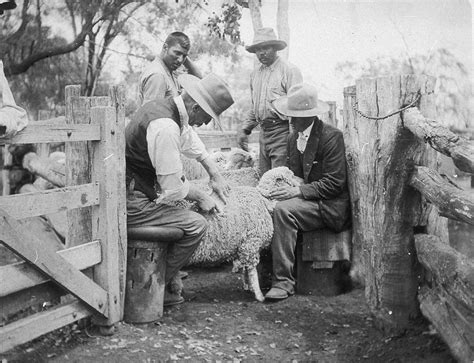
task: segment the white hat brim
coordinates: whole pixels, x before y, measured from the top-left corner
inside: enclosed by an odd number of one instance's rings
[[[179,77],[179,81],[184,90],[198,103],[201,108],[215,120],[218,122],[220,121],[219,116],[213,111],[211,107],[201,94],[208,92],[200,86],[198,77],[194,77],[184,74]]]
[[[306,110],[297,110],[289,109],[288,104],[288,96],[284,96],[280,98],[275,100],[274,100],[272,104],[278,112],[286,116],[293,117],[308,117],[321,116],[325,113],[329,111],[329,105],[325,102],[318,99],[317,102],[317,106],[314,108]]]

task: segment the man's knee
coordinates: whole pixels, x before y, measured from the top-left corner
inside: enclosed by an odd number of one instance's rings
[[[196,235],[204,235],[208,228],[208,221],[201,215],[197,213],[193,213],[193,218],[191,223],[192,225],[192,233]]]

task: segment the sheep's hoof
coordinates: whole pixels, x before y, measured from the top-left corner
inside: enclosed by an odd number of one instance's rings
[[[265,300],[265,298],[263,294],[261,293],[255,293],[255,299],[260,302],[264,302]]]

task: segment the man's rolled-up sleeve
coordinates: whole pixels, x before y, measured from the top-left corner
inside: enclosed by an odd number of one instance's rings
[[[191,159],[196,159],[197,161],[201,161],[209,156],[209,154],[204,144],[197,133],[193,128],[189,126],[185,126],[182,131],[181,138],[181,151],[184,156]]]
[[[180,153],[180,132],[179,127],[172,119],[160,119],[151,121],[147,129],[147,138],[148,154],[156,172],[157,180],[161,190],[157,203],[182,199],[186,197],[189,191],[189,182],[183,177],[183,170]]]

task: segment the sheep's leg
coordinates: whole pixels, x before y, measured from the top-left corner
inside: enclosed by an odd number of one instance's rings
[[[252,288],[249,285],[249,278],[246,267],[242,269],[243,285],[243,289],[246,291],[248,291]]]
[[[256,300],[262,302],[265,300],[264,296],[260,288],[258,276],[258,273],[256,267],[251,267],[249,268],[245,268],[245,274],[247,275],[250,288],[250,290],[254,293],[255,297]]]

